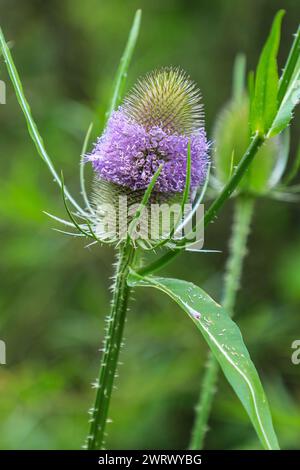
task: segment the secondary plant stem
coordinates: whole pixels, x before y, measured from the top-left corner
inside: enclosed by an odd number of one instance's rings
[[[95,384],[96,392],[95,405],[90,411],[91,416],[90,423],[90,430],[87,439],[87,449],[91,450],[98,449],[103,449],[105,438],[105,429],[107,421],[110,401],[113,389],[114,380],[118,363],[119,354],[123,338],[123,334],[130,289],[127,285],[127,277],[130,266],[133,260],[135,251],[133,247],[125,242],[118,254],[118,261],[116,267],[115,282],[113,288],[113,295],[110,315],[109,315],[104,347],[100,367],[98,379]]]
[[[235,203],[234,219],[229,249],[229,255],[226,267],[224,282],[224,289],[222,305],[232,317],[242,272],[244,258],[247,251],[247,242],[253,211],[254,202],[253,198],[245,196],[239,196]],[[207,425],[212,406],[213,399],[216,388],[219,367],[217,361],[213,355],[209,353],[207,365],[204,375],[198,403],[196,410],[195,422],[191,440],[190,449],[195,450],[203,448],[204,440],[207,429]]]

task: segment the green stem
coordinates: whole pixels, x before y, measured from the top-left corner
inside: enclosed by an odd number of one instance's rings
[[[108,417],[108,413],[118,361],[123,335],[130,289],[127,284],[127,277],[130,266],[133,260],[135,251],[133,247],[126,242],[120,249],[118,256],[118,261],[116,266],[115,283],[113,289],[113,296],[110,314],[108,318],[108,325],[98,379],[95,384],[96,392],[95,404],[91,411],[90,428],[86,446],[88,450],[103,449],[106,434],[105,429]]]
[[[207,423],[208,423],[211,407],[214,393],[215,393],[218,371],[218,363],[212,353],[209,353],[206,368],[201,386],[198,404],[196,405],[195,412],[195,420],[190,443],[189,450],[195,450],[202,449],[205,435],[208,429]]]
[[[247,243],[249,232],[253,211],[254,201],[252,197],[239,196],[235,204],[234,218],[229,249],[229,255],[226,267],[224,282],[224,289],[222,305],[232,317],[242,272],[244,258],[247,251]],[[207,367],[204,374],[199,400],[196,410],[196,415],[194,427],[191,440],[190,449],[195,450],[203,448],[205,435],[208,428],[207,425],[212,406],[213,399],[216,388],[219,367],[217,361],[213,355],[209,352]]]
[[[230,238],[229,255],[225,271],[223,301],[222,304],[225,309],[232,317],[235,304],[237,292],[240,286],[240,281],[242,273],[244,259],[247,253],[247,243],[254,206],[254,201],[253,197],[240,195],[235,202],[234,215],[231,240]]]
[[[220,194],[210,206],[206,212],[204,218],[204,227],[206,227],[210,222],[214,220],[221,208],[237,187],[242,178],[248,169],[255,156],[259,149],[265,141],[264,137],[258,134],[256,134],[253,138],[247,150],[241,160],[233,175],[229,181],[224,187]],[[160,269],[171,262],[174,258],[180,254],[184,248],[184,243],[182,249],[178,249],[174,251],[169,250],[167,253],[148,265],[137,271],[141,275],[148,275]]]

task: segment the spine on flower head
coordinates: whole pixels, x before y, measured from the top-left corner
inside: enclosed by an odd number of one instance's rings
[[[160,127],[166,132],[172,134],[176,134],[188,136],[203,126],[204,120],[203,107],[201,103],[201,98],[200,91],[184,72],[178,68],[165,68],[150,73],[140,80],[139,80],[132,90],[125,99],[123,109],[127,116],[133,119],[144,127],[148,131],[152,128]]]
[[[91,154],[86,157],[92,163],[95,174],[95,205],[102,205],[107,198],[111,199],[125,194],[129,201],[140,200],[156,171],[161,166],[161,172],[155,184],[151,200],[172,201],[185,190],[187,163],[187,150],[190,142],[191,160],[191,194],[202,184],[205,178],[208,164],[208,144],[204,127],[204,118],[199,90],[184,72],[177,68],[165,68],[150,73],[138,82],[125,98],[119,109],[113,112],[102,135],[98,140]],[[111,184],[111,192],[108,191]]]

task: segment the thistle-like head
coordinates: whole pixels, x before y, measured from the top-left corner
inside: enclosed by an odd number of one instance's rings
[[[140,203],[146,190],[159,168],[160,173],[152,190],[148,205],[166,204],[170,205],[175,201],[180,199],[185,191],[187,175],[188,148],[190,144],[190,175],[189,194],[192,195],[205,179],[208,165],[208,145],[203,124],[203,115],[199,91],[186,74],[178,69],[165,68],[149,74],[138,82],[124,100],[122,104],[110,117],[103,135],[99,138],[92,153],[87,158],[92,162],[96,175],[94,194],[95,207],[101,210],[108,203],[114,207],[114,212],[120,213],[119,196],[125,196],[129,206]],[[153,213],[145,225],[160,225]],[[118,225],[117,232],[121,233]]]
[[[189,141],[191,146],[191,188],[195,189],[205,178],[208,160],[207,154],[208,148],[203,122],[202,106],[200,102],[200,92],[186,74],[178,69],[165,68],[148,74],[144,79],[139,80],[117,111],[113,112],[108,122],[104,133],[99,139],[92,153],[88,158],[93,164],[97,177],[133,191],[146,189],[158,167],[162,164],[162,170],[155,187],[155,191],[166,194],[182,193],[185,185],[186,173],[187,150]]]

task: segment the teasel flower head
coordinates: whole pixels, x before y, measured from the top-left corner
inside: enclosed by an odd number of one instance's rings
[[[158,168],[162,168],[153,190],[151,201],[173,201],[184,192],[186,181],[188,145],[190,146],[191,166],[190,195],[194,194],[198,187],[204,182],[209,162],[208,153],[208,144],[204,127],[204,117],[199,90],[186,74],[178,68],[164,68],[150,73],[138,82],[125,98],[121,106],[110,116],[103,134],[98,140],[91,154],[87,155],[87,160],[92,163],[96,175],[95,190],[95,203],[100,205],[114,193],[114,196],[125,194],[130,201],[140,200]],[[112,191],[110,192],[108,183],[110,182]]]
[[[184,72],[178,69],[164,69],[150,73],[137,84],[125,99],[123,105],[110,117],[103,135],[99,139],[89,159],[93,164],[97,177],[135,191],[146,188],[158,167],[163,164],[162,171],[156,185],[155,190],[162,193],[179,193],[184,190],[186,170],[187,148],[189,140],[191,144],[192,171],[191,178],[191,187],[196,188],[204,179],[208,162],[207,155],[208,148],[205,131],[203,127],[203,114],[200,102],[200,93]]]
[[[241,98],[237,100],[233,99],[225,105],[218,115],[214,126],[213,133],[212,155],[214,166],[217,186],[221,189],[228,181],[246,150],[250,142],[250,138],[248,126],[249,118],[249,98],[246,91]],[[288,149],[285,144],[285,140],[281,135],[268,140],[259,150],[247,173],[243,177],[238,189],[236,193],[241,192],[245,192],[257,195],[267,195],[279,182],[282,176],[288,156]]]

